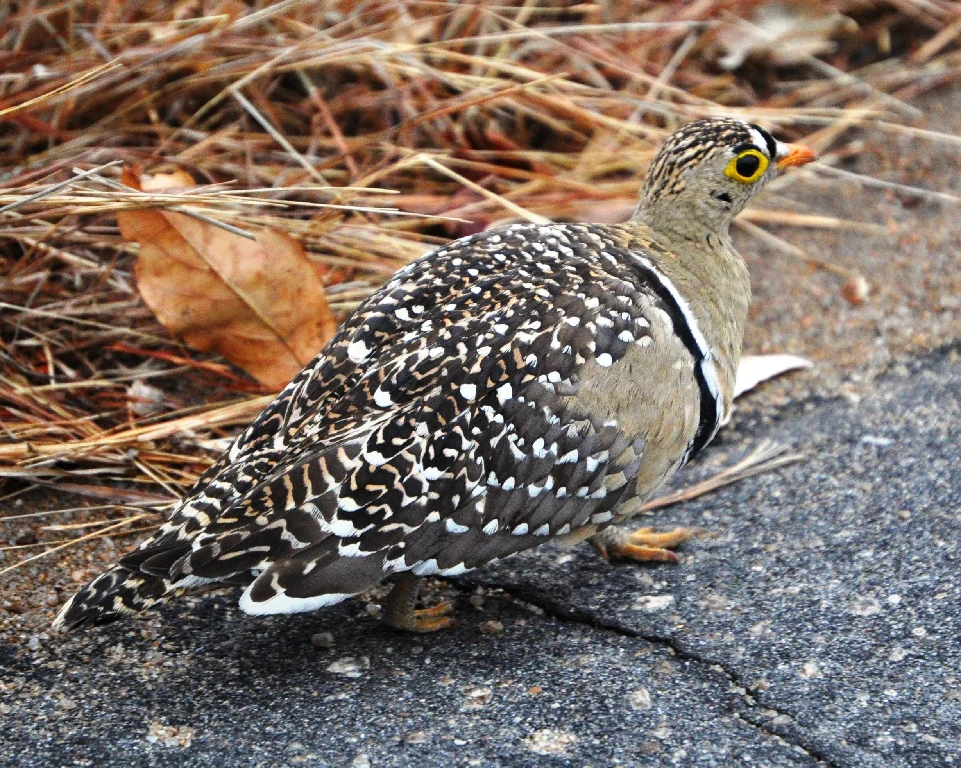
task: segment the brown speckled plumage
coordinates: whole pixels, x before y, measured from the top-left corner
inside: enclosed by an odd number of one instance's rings
[[[750,293],[745,267],[727,240],[726,225],[698,224],[698,212],[681,219],[673,208],[719,174],[698,174],[715,155],[726,163],[734,147],[750,142],[777,159],[780,147],[767,133],[739,121],[715,120],[698,122],[672,136],[654,162],[635,219],[622,225],[518,224],[469,237],[434,251],[399,272],[351,316],[321,355],[299,374],[203,477],[154,536],[69,601],[57,623],[68,626],[142,609],[177,589],[216,582],[247,585],[240,605],[250,613],[309,610],[357,593],[398,572],[456,574],[556,538],[589,536],[630,515],[668,476],[712,439],[729,406]],[[721,217],[730,221],[756,189],[731,188]]]

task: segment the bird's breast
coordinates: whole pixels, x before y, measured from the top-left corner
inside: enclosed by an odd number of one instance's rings
[[[660,310],[651,307],[649,315],[651,333],[646,343],[633,344],[616,363],[607,368],[591,360],[580,372],[577,389],[570,399],[568,409],[605,423],[614,424],[631,440],[642,439],[644,447],[643,459],[635,477],[636,493],[643,498],[649,496],[684,459],[700,428],[702,391],[696,373],[696,363],[688,349]]]

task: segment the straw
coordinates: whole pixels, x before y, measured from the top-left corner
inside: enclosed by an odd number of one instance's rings
[[[905,123],[918,114],[906,100],[961,74],[961,21],[947,3],[900,3],[882,10],[863,3],[821,0],[804,4],[812,13],[847,13],[859,23],[837,35],[831,55],[804,54],[787,70],[752,51],[751,78],[719,67],[725,35],[750,32],[765,40],[756,0],[707,0],[697,3],[536,3],[415,1],[386,3],[290,0],[203,17],[187,2],[100,3],[41,0],[9,7],[0,24],[6,66],[0,78],[0,495],[9,527],[51,524],[35,531],[44,553],[7,566],[0,574],[127,530],[136,518],[116,522],[101,504],[168,499],[181,495],[273,397],[240,370],[171,338],[139,298],[135,273],[137,246],[119,236],[116,213],[147,208],[178,212],[246,237],[267,226],[303,241],[322,278],[330,305],[341,320],[399,268],[438,244],[513,219],[537,222],[629,216],[644,170],[669,130],[700,115],[729,114],[759,120],[787,140],[812,140],[827,159],[817,166],[779,181],[776,193],[789,201],[781,210],[771,197],[740,220],[746,231],[774,246],[804,278],[793,257],[848,280],[850,269],[810,257],[766,228],[788,226],[879,233],[885,223],[790,210],[792,187],[809,172],[955,205],[957,196],[852,174],[830,164],[850,153],[858,131],[894,133],[949,145],[961,137]],[[17,515],[9,508],[40,486],[102,501],[91,507],[70,506],[61,519]],[[196,182],[192,187],[141,192],[120,183],[121,165],[148,173],[187,171]],[[921,28],[926,36],[904,57],[886,50],[884,40],[917,39]],[[762,452],[743,471],[781,461]],[[70,542],[51,539],[89,527],[95,529]]]

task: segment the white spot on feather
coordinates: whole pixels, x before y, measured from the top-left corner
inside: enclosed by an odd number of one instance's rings
[[[458,524],[450,518],[445,519],[445,526],[447,531],[458,534],[465,533],[469,531],[469,527]]]
[[[415,575],[420,576],[434,575],[438,572],[438,568],[436,559],[432,559],[416,564],[411,570]]]
[[[342,541],[338,543],[338,555],[344,557],[362,557],[371,553],[365,552],[360,549],[360,542],[355,542],[350,544],[346,544]]]
[[[362,340],[358,340],[351,343],[347,348],[347,354],[350,360],[355,363],[363,363],[369,356],[371,351]]]
[[[333,593],[301,598],[291,597],[284,593],[280,593],[262,602],[255,602],[250,596],[254,584],[250,584],[240,598],[238,603],[241,610],[250,615],[290,614],[310,611],[338,603],[358,593]]]

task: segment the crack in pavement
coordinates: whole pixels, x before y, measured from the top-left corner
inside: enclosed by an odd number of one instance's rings
[[[618,623],[598,618],[586,611],[564,607],[540,595],[535,596],[522,588],[519,592],[502,584],[484,582],[481,587],[499,590],[508,598],[528,604],[542,611],[548,616],[559,621],[578,624],[608,631],[621,636],[639,639],[671,651],[676,658],[704,666],[723,675],[732,687],[743,692],[740,697],[749,712],[758,706],[749,695],[747,686],[742,682],[739,675],[720,662],[704,658],[682,647],[674,638],[657,635],[648,635]],[[725,704],[725,709],[733,716],[750,727],[789,746],[799,750],[825,768],[844,768],[815,747],[806,745],[787,734],[779,732],[747,717],[745,713]],[[793,716],[773,706],[767,706],[779,715],[784,715],[794,720]],[[468,592],[464,585],[456,585],[459,590]]]

